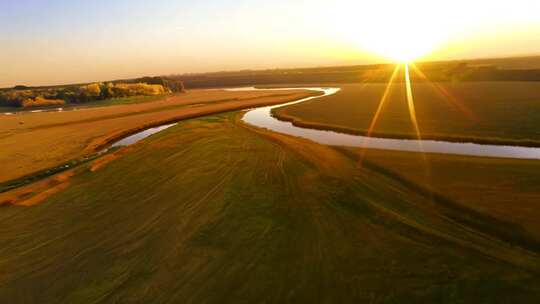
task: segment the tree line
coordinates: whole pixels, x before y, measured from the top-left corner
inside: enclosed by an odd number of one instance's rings
[[[29,107],[58,105],[74,103],[81,103],[116,98],[135,96],[153,96],[185,91],[182,81],[165,79],[161,77],[144,77],[139,79],[109,82],[93,83],[84,85],[57,87],[43,87],[33,88],[22,86],[16,86],[12,89],[0,91],[0,106],[17,107]]]

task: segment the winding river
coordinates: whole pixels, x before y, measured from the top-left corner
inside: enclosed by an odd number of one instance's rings
[[[540,159],[540,148],[516,146],[449,142],[445,141],[431,140],[398,139],[370,137],[348,134],[332,131],[312,129],[293,125],[291,122],[279,120],[272,115],[272,109],[291,105],[335,94],[340,91],[340,88],[330,88],[310,87],[259,89],[251,87],[226,89],[230,91],[278,90],[304,89],[321,92],[322,95],[309,97],[298,100],[277,105],[255,108],[247,111],[242,118],[244,122],[254,126],[280,133],[304,138],[321,144],[339,146],[368,148],[386,150],[436,153],[473,156],[524,159]],[[111,147],[119,147],[133,144],[151,135],[176,125],[170,123],[165,125],[147,129],[121,139],[113,143]],[[61,107],[51,111],[62,111]],[[103,153],[109,149],[98,152]]]
[[[387,150],[436,153],[461,155],[522,159],[540,159],[540,148],[516,146],[492,145],[469,143],[461,143],[431,140],[394,139],[388,138],[380,138],[346,134],[333,131],[318,130],[295,126],[290,122],[278,120],[271,114],[272,109],[291,105],[331,95],[339,92],[340,88],[281,88],[277,89],[263,89],[267,90],[281,90],[304,89],[322,92],[322,95],[309,97],[298,100],[277,105],[255,108],[247,111],[242,118],[244,122],[254,126],[280,133],[304,138],[321,144],[338,146],[357,147]],[[93,154],[77,160],[72,160],[57,167],[48,169],[28,177],[22,178],[0,186],[0,193],[13,189],[40,179],[74,167],[99,157],[115,148],[133,144],[149,136],[174,126],[177,123],[169,123],[146,129],[113,142],[109,147]],[[227,89],[233,91],[259,90],[252,87],[243,88]],[[3,113],[7,115],[15,115],[20,113]],[[62,111],[61,108],[47,111]],[[28,111],[27,113],[34,113],[40,111]]]
[[[160,126],[147,129],[144,130],[123,138],[115,142],[111,145],[111,148],[125,146],[133,144],[153,134],[160,132],[173,126],[177,123],[173,123],[171,124],[162,125]]]
[[[277,105],[255,108],[247,111],[242,118],[244,122],[254,126],[267,129],[276,132],[303,138],[322,144],[328,145],[377,149],[414,152],[423,152],[486,157],[525,159],[540,159],[540,148],[519,146],[479,144],[466,142],[462,143],[434,140],[398,139],[388,138],[381,138],[347,134],[334,131],[320,130],[296,126],[290,122],[277,119],[272,114],[272,109],[291,105],[335,94],[340,91],[340,88],[304,87],[282,88],[267,88],[259,89],[251,87],[225,89],[228,91],[283,90],[303,89],[322,92],[323,94]],[[156,127],[147,129],[113,142],[111,148],[133,144],[151,135],[176,125],[169,123]],[[81,108],[54,108],[52,109],[41,109],[29,111],[2,113],[6,115],[29,114],[39,112],[58,112],[78,110]],[[109,149],[105,149],[97,154],[105,153]]]
[[[461,143],[432,140],[397,139],[387,138],[380,138],[346,134],[333,131],[318,130],[295,126],[291,122],[279,120],[272,115],[271,111],[276,108],[301,103],[306,101],[325,97],[339,92],[340,88],[282,88],[278,89],[263,89],[266,90],[278,90],[305,89],[323,92],[323,95],[304,98],[299,100],[278,105],[257,108],[247,111],[243,117],[243,121],[251,125],[270,130],[280,133],[299,137],[311,140],[318,143],[329,145],[401,151],[438,153],[460,155],[491,157],[525,159],[540,159],[540,148],[516,146],[495,145],[468,143]],[[259,90],[253,87],[230,89],[228,90],[243,91]]]

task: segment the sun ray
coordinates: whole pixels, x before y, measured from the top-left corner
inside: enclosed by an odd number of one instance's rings
[[[414,63],[410,63],[411,68],[413,69],[415,73],[433,88],[441,95],[446,98],[445,100],[452,106],[470,119],[474,121],[480,121],[479,117],[464,104],[458,99],[454,96],[445,88],[439,84],[431,81]]]
[[[420,131],[418,124],[416,113],[412,91],[412,88],[410,78],[409,69],[409,65],[407,62],[405,65],[405,77],[406,93],[409,112],[411,121],[415,130],[416,136],[418,140],[421,140],[421,136]]]
[[[382,74],[385,74],[387,70],[386,68],[381,68],[377,69],[368,75],[363,77],[361,80],[361,84],[359,88],[359,92],[361,92],[371,84],[375,82],[377,82],[377,78]],[[394,69],[392,75],[397,70],[395,69]],[[390,76],[392,77],[390,78],[394,77],[396,76]]]
[[[414,99],[410,77],[409,68],[409,63],[405,63],[405,81],[407,102],[411,121],[415,130],[416,136],[421,153],[425,171],[424,173],[427,186],[431,185],[431,171],[429,163],[428,158],[425,151],[423,146],[422,139],[415,108]]]
[[[376,111],[368,129],[367,133],[367,137],[370,137],[379,118],[383,108],[388,98],[392,84],[397,76],[400,69],[399,65],[397,65],[392,74],[392,75],[389,80],[381,99],[379,103]]]
[[[400,69],[400,65],[396,65],[396,66],[387,84],[384,92],[379,103],[366,134],[366,142],[372,134],[386,102],[390,93],[391,86],[392,86],[397,76]],[[365,148],[361,148],[361,153],[359,159],[359,165],[361,165],[367,149]]]

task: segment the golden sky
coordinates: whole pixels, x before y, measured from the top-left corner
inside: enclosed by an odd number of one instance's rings
[[[401,1],[391,0],[365,1],[339,0],[333,1],[309,0],[244,1],[240,0],[162,1],[123,0],[117,1],[58,1],[21,0],[0,2],[0,88],[17,84],[37,85],[85,82],[151,75],[226,70],[254,69],[370,63],[390,60],[425,59],[448,59],[540,54],[540,0],[487,1],[477,0],[430,1],[418,0]]]

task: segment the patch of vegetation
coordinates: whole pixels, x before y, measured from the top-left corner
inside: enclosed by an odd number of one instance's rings
[[[80,105],[72,105],[73,111],[69,111],[69,106],[64,107],[66,111],[59,115],[56,111],[36,114],[6,115],[0,119],[0,130],[4,131],[0,141],[0,161],[3,170],[0,170],[0,183],[11,180],[63,164],[67,160],[82,157],[106,147],[112,141],[148,128],[181,120],[205,115],[286,102],[313,95],[307,91],[292,91],[275,93],[266,91],[241,92],[211,91],[198,90],[185,94],[129,97],[120,99],[112,99]],[[123,105],[127,106],[102,107],[109,105]],[[79,112],[78,108],[86,108]]]
[[[456,212],[463,215],[467,212],[458,209],[464,207],[484,215],[522,227],[510,229],[507,225],[489,223],[491,231],[499,230],[498,234],[514,235],[513,239],[520,239],[518,235],[529,234],[534,236],[528,240],[540,241],[540,221],[536,213],[531,211],[539,209],[540,205],[540,192],[538,188],[540,180],[540,161],[534,160],[507,159],[501,158],[486,158],[439,154],[429,154],[423,155],[418,153],[376,150],[366,150],[363,162],[373,170],[392,177],[403,184],[423,192],[432,192],[434,197],[445,197],[440,200],[445,206],[454,205],[448,212]],[[357,159],[360,153],[358,149],[348,148],[343,148],[348,156]],[[477,220],[478,215],[470,216],[469,221]]]
[[[233,113],[189,120],[147,139],[128,153],[98,171],[73,177],[69,188],[52,196],[42,204],[27,208],[1,207],[0,252],[0,301],[9,303],[26,302],[180,302],[215,303],[298,302],[415,303],[430,302],[453,303],[532,303],[540,297],[540,281],[538,277],[538,251],[501,241],[480,225],[473,227],[449,218],[428,195],[406,186],[391,175],[356,166],[356,160],[328,147],[259,130],[253,131],[237,124]]]
[[[460,142],[470,142],[532,146],[540,146],[540,82],[487,82],[465,83],[436,83],[446,93],[441,93],[433,83],[412,83],[417,118],[423,139],[437,139]],[[291,121],[296,125],[362,135],[366,135],[385,89],[385,84],[342,85],[342,90],[334,95],[286,107],[274,109],[273,113],[279,119]],[[387,100],[372,135],[380,137],[407,138],[416,138],[416,134],[410,119],[404,85],[399,83],[392,86]]]
[[[15,107],[39,107],[69,103],[70,104],[88,103],[88,102],[130,97],[137,96],[157,96],[169,93],[178,92],[183,92],[184,88],[182,82],[165,79],[160,77],[144,77],[135,80],[116,82],[94,83],[83,85],[74,85],[66,86],[29,88],[24,86],[17,86],[10,90],[4,90],[0,91],[0,106]]]

